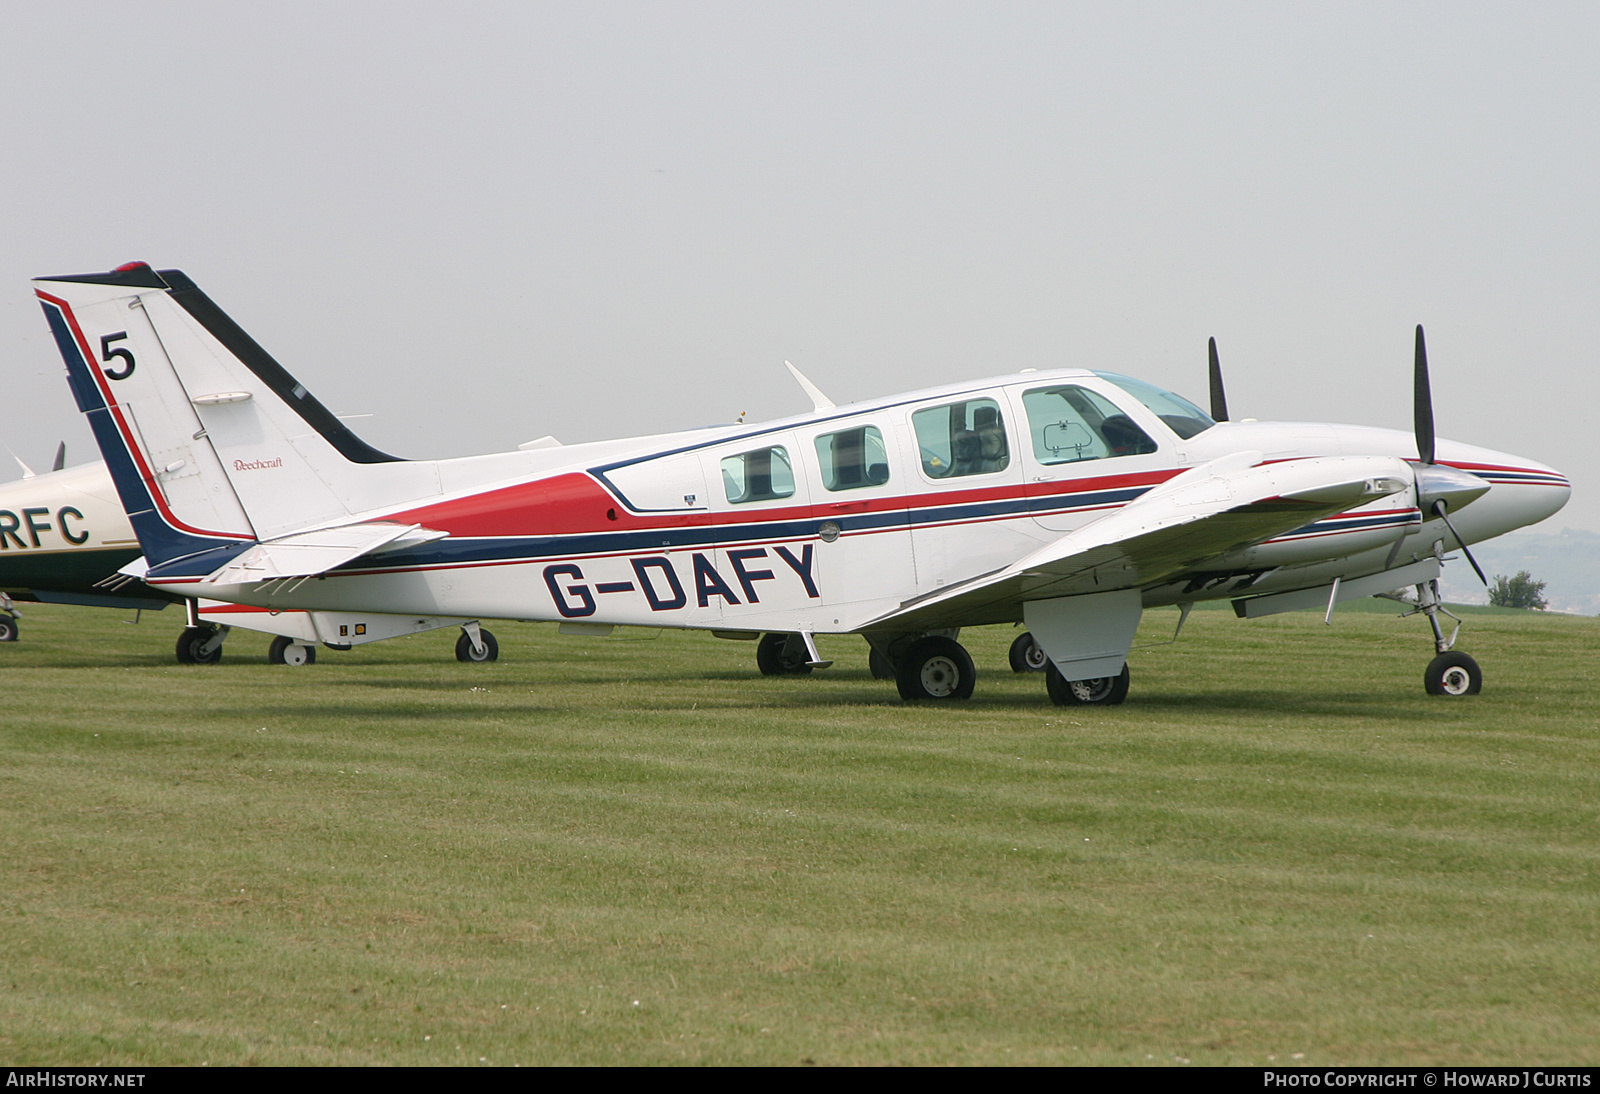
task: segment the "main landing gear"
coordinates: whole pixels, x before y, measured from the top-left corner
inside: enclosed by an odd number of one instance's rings
[[[1029,632],[1024,631],[1012,643],[1009,653],[1009,664],[1015,673],[1041,672],[1046,674],[1046,688],[1052,702],[1059,706],[1078,705],[1119,705],[1125,701],[1129,689],[1130,673],[1126,663],[1117,676],[1073,681],[1066,680]]]
[[[1130,684],[1130,672],[1126,663],[1118,676],[1071,681],[1065,679],[1053,663],[1048,663],[1046,670],[1046,681],[1047,691],[1053,703],[1058,706],[1089,705],[1120,705],[1126,700]]]
[[[939,635],[930,635],[914,641],[900,657],[896,672],[896,683],[900,696],[907,700],[969,699],[975,686],[976,672],[972,659],[965,649],[953,639]]]
[[[1460,630],[1462,620],[1444,608],[1439,596],[1437,579],[1416,586],[1417,596],[1416,606],[1404,615],[1425,614],[1433,631],[1437,654],[1427,667],[1424,676],[1425,691],[1430,695],[1453,697],[1479,694],[1482,686],[1482,672],[1476,661],[1468,655],[1452,649]],[[1447,639],[1438,618],[1441,613],[1455,620],[1455,626]]]
[[[1023,631],[1012,643],[1008,656],[1011,669],[1014,673],[1045,672],[1050,663],[1048,657],[1029,632]]]
[[[968,700],[974,691],[978,671],[969,652],[956,640],[957,629],[941,633],[869,634],[869,667],[875,679],[894,679],[900,698],[910,701]],[[1099,679],[1067,681],[1026,631],[1011,644],[1011,663],[1016,672],[1045,672],[1047,693],[1056,705],[1117,705],[1125,702],[1129,689],[1130,672],[1125,663],[1117,675]],[[824,662],[808,660],[815,652],[808,651],[803,634],[766,633],[757,646],[757,661],[763,675],[803,675]]]

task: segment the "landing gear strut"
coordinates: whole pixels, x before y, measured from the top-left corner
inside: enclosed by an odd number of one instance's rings
[[[1461,626],[1461,619],[1444,608],[1439,596],[1437,579],[1416,586],[1417,606],[1405,614],[1425,614],[1433,631],[1437,656],[1429,663],[1424,676],[1425,689],[1429,695],[1456,697],[1481,693],[1482,672],[1475,660],[1466,654],[1452,650]],[[1441,613],[1455,620],[1455,626],[1447,639],[1438,618]]]

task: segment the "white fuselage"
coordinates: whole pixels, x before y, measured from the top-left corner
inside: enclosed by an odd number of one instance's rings
[[[314,579],[220,586],[174,574],[153,581],[173,592],[268,607],[758,631],[859,631],[907,602],[1008,564],[1114,510],[1185,470],[1231,452],[1252,451],[1268,462],[1316,456],[1386,456],[1415,461],[1415,440],[1399,431],[1312,423],[1224,422],[1184,440],[1140,400],[1104,377],[1078,369],[1023,374],[832,409],[776,422],[395,467],[411,481],[437,484],[437,493],[355,514],[359,519],[413,523],[449,534],[435,543],[364,558]],[[1457,546],[1441,520],[1422,518],[1412,489],[1197,566],[1181,579],[1142,589],[1145,606],[1297,589],[1379,573]],[[1564,505],[1570,489],[1557,472],[1522,457],[1441,441],[1436,460],[1480,477],[1491,488],[1450,517],[1465,540],[1473,543],[1542,520]],[[1145,438],[1124,452],[1099,451],[1067,421],[1041,424],[1040,393],[1067,385],[1091,393],[1131,421]],[[269,480],[275,469],[265,465],[250,473]]]

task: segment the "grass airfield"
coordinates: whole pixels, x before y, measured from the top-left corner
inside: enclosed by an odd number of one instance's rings
[[[454,630],[334,653],[303,669],[265,665],[266,637],[235,631],[220,667],[177,666],[171,651],[183,617],[172,609],[128,627],[117,612],[25,605],[21,643],[1,646],[0,1058],[11,1064],[1422,1064],[1600,1064],[1600,620],[1469,609],[1460,646],[1485,665],[1485,694],[1461,701],[1423,695],[1427,624],[1375,607],[1241,622],[1226,611],[1195,611],[1179,643],[1135,649],[1128,705],[1105,710],[1050,707],[1040,677],[1006,669],[1010,627],[966,632],[981,675],[971,703],[908,706],[868,673],[860,638],[822,639],[836,666],[808,678],[761,679],[751,644],[671,632],[636,640],[560,638],[552,626],[495,624],[502,660],[489,666],[454,661]],[[1176,612],[1147,613],[1140,643],[1169,638]]]

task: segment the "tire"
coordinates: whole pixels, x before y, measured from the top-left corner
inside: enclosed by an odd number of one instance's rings
[[[756,653],[758,668],[763,676],[804,675],[812,673],[812,667],[807,662],[803,644],[795,643],[801,647],[798,653],[786,653],[790,637],[787,633],[774,632],[763,635],[758,644]]]
[[[480,627],[479,634],[485,648],[481,654],[474,652],[471,638],[464,630],[457,641],[455,649],[457,660],[462,662],[483,663],[496,661],[498,657],[498,644],[494,635],[489,631]]]
[[[1457,697],[1480,694],[1482,684],[1481,669],[1473,658],[1463,653],[1453,651],[1440,654],[1431,661],[1426,670],[1424,680],[1427,693],[1436,696]]]
[[[214,649],[207,652],[204,647],[217,633],[212,627],[187,627],[180,635],[177,641],[175,651],[178,662],[186,664],[218,664],[222,658],[223,649],[221,643]]]
[[[875,649],[871,649],[869,653],[869,668],[873,679],[890,680],[896,679],[896,672],[891,661]]]
[[[1014,640],[1009,651],[1009,664],[1014,673],[1044,672],[1050,660],[1043,650],[1034,640],[1031,633],[1025,631]]]
[[[901,659],[897,669],[896,681],[900,696],[906,700],[964,700],[970,698],[974,690],[976,671],[971,657],[959,643],[942,636],[927,636],[913,643]]]
[[[19,623],[15,616],[0,614],[0,642],[17,642],[19,637]]]
[[[296,643],[286,636],[279,636],[274,638],[269,648],[268,660],[270,664],[297,666],[309,665],[315,662],[316,652],[314,647]]]
[[[1125,663],[1119,676],[1076,681],[1067,681],[1052,662],[1046,669],[1047,692],[1053,703],[1058,706],[1093,705],[1120,705],[1126,700],[1130,684],[1130,671]]]

